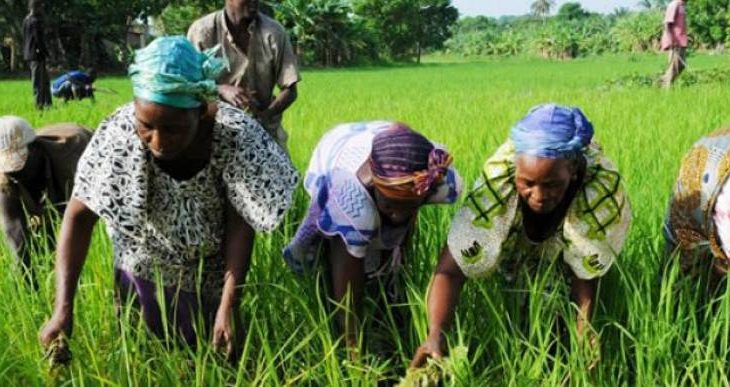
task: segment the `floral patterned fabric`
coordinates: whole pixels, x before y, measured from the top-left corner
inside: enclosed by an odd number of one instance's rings
[[[683,159],[664,225],[664,234],[670,250],[679,249],[683,259],[682,265],[685,269],[692,265],[694,258],[708,256],[717,258],[715,265],[722,270],[728,268],[728,258],[723,245],[723,231],[718,225],[728,224],[727,210],[730,206],[726,190],[722,190],[730,174],[730,129],[724,129],[713,133],[697,141]]]
[[[561,257],[577,277],[586,280],[602,276],[609,270],[623,246],[631,221],[631,209],[619,175],[612,163],[604,157],[600,148],[595,143],[590,145],[584,155],[587,161],[586,175],[562,223],[556,232],[544,242],[533,242],[527,236],[523,226],[518,194],[515,185],[515,152],[512,142],[508,141],[486,162],[481,178],[467,197],[464,205],[454,218],[448,239],[448,245],[454,258],[467,277],[484,277],[498,270],[507,276],[512,276],[521,265],[529,261],[536,262],[553,261]]]
[[[79,163],[73,196],[82,202],[104,220],[113,243],[115,267],[138,277],[155,282],[161,281],[162,285],[178,287],[188,291],[195,291],[197,274],[202,266],[204,290],[219,293],[223,279],[224,262],[222,256],[225,221],[224,211],[227,201],[256,230],[264,231],[273,229],[279,224],[290,205],[298,176],[288,157],[256,121],[232,106],[220,102],[213,131],[212,152],[209,164],[192,178],[182,181],[176,180],[159,168],[135,132],[134,108],[132,104],[122,107],[100,125]]]

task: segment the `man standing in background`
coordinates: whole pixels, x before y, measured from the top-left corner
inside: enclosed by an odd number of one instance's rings
[[[282,126],[282,113],[297,99],[297,83],[300,79],[297,67],[297,60],[287,33],[282,25],[260,12],[258,0],[226,0],[224,9],[208,15],[194,22],[188,32],[188,37],[198,49],[203,50],[220,45],[223,54],[229,62],[229,67],[218,80],[219,85],[218,90],[221,99],[245,110],[255,117],[280,146],[285,149],[288,136]],[[275,97],[273,93],[275,85],[279,87],[279,94]]]
[[[686,67],[686,51],[688,43],[686,16],[686,11],[685,6],[686,0],[673,0],[667,7],[664,23],[664,32],[661,41],[661,48],[665,51],[670,51],[669,58],[669,67],[663,77],[663,84],[665,88],[669,88],[677,77],[683,72]]]
[[[23,50],[24,60],[29,63],[31,74],[35,104],[38,109],[42,109],[51,106],[52,102],[49,81],[49,77],[46,68],[46,63],[47,51],[44,36],[43,11],[41,0],[30,0],[29,4],[30,14],[24,19],[23,26],[23,31],[24,41]]]

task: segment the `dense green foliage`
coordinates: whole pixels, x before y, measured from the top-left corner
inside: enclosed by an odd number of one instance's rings
[[[371,62],[388,59],[401,60],[413,60],[419,58],[422,51],[440,49],[444,41],[451,36],[451,26],[457,21],[458,13],[449,0],[271,0],[261,2],[262,10],[279,20],[288,30],[303,64],[326,66]],[[145,31],[148,21],[154,20],[154,29],[146,31],[164,34],[185,34],[189,25],[199,17],[223,7],[223,0],[185,0],[173,2],[168,0],[117,0],[105,1],[83,0],[46,1],[47,42],[50,50],[50,65],[62,68],[82,66],[95,66],[101,68],[124,67],[129,59],[132,48],[129,44],[127,33]],[[0,48],[7,37],[18,50],[22,42],[22,22],[28,11],[27,0],[0,0]],[[7,50],[0,50],[0,72],[8,66]]]
[[[693,0],[687,4],[689,8],[693,13],[689,18],[690,26],[694,36],[695,44],[713,47],[717,45],[727,43],[730,38],[728,27],[730,19],[730,0]]]
[[[483,17],[466,17],[458,20],[458,10],[446,0],[262,0],[262,10],[279,20],[288,30],[303,65],[334,66],[373,63],[385,60],[418,60],[423,52],[431,52],[444,49],[448,52],[468,56],[494,55],[498,56],[527,55],[561,59],[608,53],[657,51],[662,29],[663,12],[669,0],[644,0],[639,2],[641,10],[618,9],[611,15],[592,14],[576,1],[564,3],[558,8],[553,0],[534,0],[529,15],[495,19]],[[154,20],[153,32],[164,34],[184,34],[195,19],[222,7],[223,0],[184,0],[173,2],[166,0],[115,0],[105,1],[83,0],[47,1],[48,26],[47,30],[48,44],[51,51],[50,65],[62,68],[87,66],[123,68],[130,58],[131,48],[128,44],[128,32],[145,28],[147,21]],[[722,47],[730,40],[730,0],[692,0],[687,3],[692,48],[711,49]],[[27,12],[26,0],[0,0],[0,46],[8,38],[17,48],[22,40],[20,26]],[[0,49],[0,72],[8,66],[8,49]]]
[[[577,2],[564,3],[558,10],[556,16],[548,17],[546,10],[551,8],[550,3],[542,0],[533,3],[533,15],[498,19],[483,17],[469,17],[461,19],[454,29],[454,36],[445,43],[448,52],[463,55],[535,55],[548,58],[570,58],[594,54],[628,52],[644,52],[657,50],[663,29],[663,18],[667,0],[648,0],[640,2],[643,9],[631,12],[625,9],[617,9],[612,15],[599,15],[588,12]],[[714,49],[726,43],[730,37],[728,27],[730,19],[730,0],[691,0],[686,5],[691,43],[694,48]]]
[[[128,33],[133,29],[135,24],[142,24],[146,17],[159,14],[168,1],[162,0],[54,0],[44,2],[46,33],[46,44],[49,49],[49,65],[71,68],[81,65],[88,66],[107,67],[124,62],[128,59],[130,52],[127,42]],[[10,37],[16,48],[20,48],[23,40],[22,33],[22,23],[28,12],[27,0],[2,0],[0,4],[0,41]]]
[[[266,3],[269,13],[286,27],[302,63],[306,65],[330,66],[373,62],[384,59],[407,60],[417,59],[422,51],[442,48],[444,41],[451,36],[451,27],[458,20],[458,12],[449,0],[273,0]],[[219,7],[219,1],[203,0],[186,0],[169,5],[162,13],[158,27],[166,34],[185,33],[189,25],[202,13],[196,10],[210,11]]]
[[[335,123],[380,118],[403,120],[450,149],[455,157],[455,164],[469,185],[479,176],[482,163],[507,136],[508,128],[532,106],[549,100],[582,107],[596,126],[597,139],[620,169],[633,206],[634,220],[631,233],[620,259],[601,283],[594,326],[600,337],[603,358],[593,373],[585,370],[591,358],[579,348],[575,335],[555,336],[556,315],[567,316],[568,332],[572,332],[574,307],[561,295],[545,292],[546,275],[521,291],[502,287],[499,277],[467,283],[458,309],[456,325],[449,338],[454,357],[451,376],[456,386],[524,385],[728,385],[727,366],[730,353],[730,294],[724,292],[710,305],[702,287],[678,275],[674,262],[662,277],[659,267],[672,261],[663,254],[661,224],[681,157],[701,135],[730,122],[727,102],[730,96],[726,83],[710,83],[666,91],[652,88],[604,88],[605,81],[636,73],[657,73],[664,67],[665,57],[656,54],[579,59],[568,62],[508,58],[490,62],[359,69],[304,71],[299,100],[286,115],[285,126],[290,132],[291,157],[301,171],[322,134]],[[49,372],[37,339],[38,330],[50,314],[53,296],[53,252],[41,247],[33,257],[42,284],[39,294],[30,293],[18,278],[6,248],[0,246],[0,385],[263,385],[372,386],[386,378],[400,376],[427,329],[424,299],[428,282],[456,206],[427,207],[420,214],[414,252],[407,257],[406,284],[414,317],[403,336],[396,335],[397,327],[383,334],[399,348],[394,360],[368,354],[355,362],[345,361],[342,345],[329,329],[330,320],[317,295],[315,278],[295,276],[284,264],[280,251],[297,227],[309,200],[301,189],[285,224],[270,235],[259,235],[242,305],[247,328],[247,344],[243,362],[236,368],[227,367],[206,344],[194,353],[149,339],[143,330],[124,323],[121,331],[113,304],[111,246],[102,227],[97,228],[79,288],[72,348],[75,358],[69,369]],[[0,90],[0,112],[22,115],[36,125],[73,120],[92,127],[132,96],[127,79],[106,79],[100,79],[99,86],[115,90],[120,94],[99,93],[97,103],[61,104],[42,114],[32,108],[29,82],[3,81]],[[692,56],[692,69],[709,69],[727,62],[727,56]],[[519,306],[526,295],[529,303]]]
[[[545,21],[528,17],[500,20],[484,17],[473,17],[461,19],[455,28],[453,37],[446,42],[447,52],[469,56],[476,55],[496,55],[500,56],[519,55],[535,55],[547,58],[566,58],[607,53],[628,52],[643,52],[657,49],[662,31],[662,13],[658,10],[630,13],[620,16],[602,16],[571,8]]]

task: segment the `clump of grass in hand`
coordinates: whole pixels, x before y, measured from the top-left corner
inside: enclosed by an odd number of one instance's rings
[[[68,365],[72,359],[72,353],[67,338],[62,334],[55,339],[48,348],[46,354],[51,370],[59,367]]]
[[[401,387],[434,387],[444,385],[452,386],[465,385],[468,379],[469,370],[468,355],[468,348],[464,346],[457,346],[451,350],[450,355],[440,360],[428,359],[427,365],[421,368],[410,368],[397,386]]]

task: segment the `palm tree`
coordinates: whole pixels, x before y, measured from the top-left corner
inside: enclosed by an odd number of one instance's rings
[[[552,8],[555,4],[555,0],[535,0],[531,5],[531,10],[532,14],[538,17],[542,17],[544,19],[549,15]]]
[[[659,9],[663,8],[667,6],[669,2],[669,0],[640,0],[637,5],[641,8],[649,10],[652,9]]]

